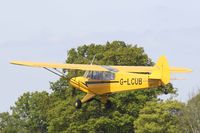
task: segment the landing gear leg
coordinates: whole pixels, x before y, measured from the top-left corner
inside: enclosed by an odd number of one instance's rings
[[[77,99],[75,103],[75,107],[78,109],[81,108],[82,104],[88,102],[92,100],[96,95],[92,93],[87,93],[83,98],[82,100]]]
[[[106,109],[110,109],[112,105],[112,102],[109,100],[107,95],[102,95],[101,98],[101,102],[104,103]]]

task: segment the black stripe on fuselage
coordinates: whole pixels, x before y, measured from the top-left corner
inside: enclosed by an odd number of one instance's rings
[[[119,81],[89,81],[85,83],[88,84],[100,84],[113,83],[119,83]]]

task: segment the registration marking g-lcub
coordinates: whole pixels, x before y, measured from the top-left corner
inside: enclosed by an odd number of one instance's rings
[[[142,85],[143,81],[142,82],[142,78],[126,78],[128,79],[121,78],[119,82],[121,86],[122,85],[125,85],[123,84],[130,85]]]

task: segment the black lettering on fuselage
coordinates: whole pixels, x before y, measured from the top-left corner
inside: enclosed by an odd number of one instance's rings
[[[122,85],[125,85],[123,84],[128,85],[142,85],[143,81],[142,83],[142,78],[129,78],[125,79],[121,78],[119,82],[121,86]]]
[[[129,81],[129,79],[127,79],[127,85],[131,85]]]
[[[139,85],[142,85],[142,78],[139,78]]]
[[[123,85],[123,79],[120,79],[120,85]]]

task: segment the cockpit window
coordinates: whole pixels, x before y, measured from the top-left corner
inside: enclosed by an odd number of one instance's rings
[[[92,71],[88,72],[88,73],[86,77],[91,79],[102,80],[114,80],[115,76],[114,73],[108,72],[103,72],[95,71]]]

